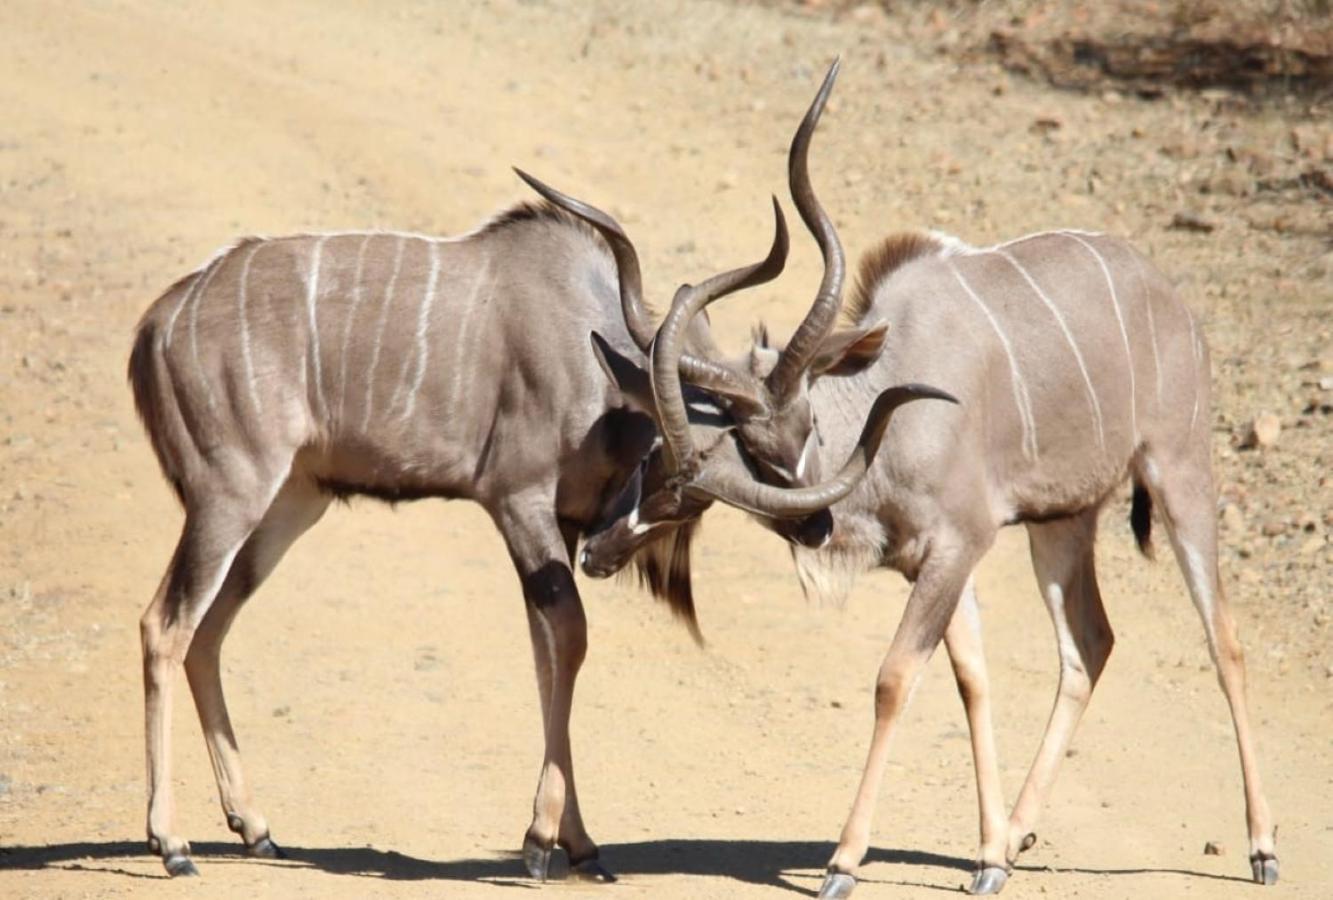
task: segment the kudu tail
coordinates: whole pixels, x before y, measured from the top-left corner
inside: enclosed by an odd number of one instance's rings
[[[1130,522],[1139,549],[1143,556],[1151,560],[1155,558],[1155,553],[1151,538],[1152,516],[1152,499],[1150,494],[1142,484],[1135,480],[1131,501]]]

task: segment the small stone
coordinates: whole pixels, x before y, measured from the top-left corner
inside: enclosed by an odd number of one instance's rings
[[[853,20],[862,25],[876,25],[881,23],[886,19],[885,12],[878,4],[870,3],[863,3],[852,10],[850,15]]]
[[[1210,233],[1215,230],[1216,226],[1213,222],[1207,220],[1197,213],[1186,211],[1179,211],[1173,216],[1169,228],[1176,230],[1181,230],[1199,233]]]
[[[1204,854],[1211,856],[1221,856],[1225,854],[1225,848],[1220,842],[1208,841],[1204,847]]]
[[[1237,197],[1246,197],[1252,193],[1254,185],[1253,178],[1233,169],[1228,169],[1208,179],[1203,186],[1209,193],[1222,194]]]
[[[284,705],[274,709],[272,713],[273,717],[280,718],[286,718],[290,713],[290,707]]]
[[[1281,421],[1277,415],[1265,412],[1257,415],[1251,420],[1244,438],[1241,443],[1241,448],[1267,448],[1275,445],[1281,432]]]
[[[1233,533],[1239,533],[1243,531],[1245,526],[1244,516],[1238,505],[1234,503],[1228,503],[1221,512],[1220,520],[1224,530]]]
[[[831,700],[830,703],[831,708],[840,709],[844,708],[844,704],[838,700]]]
[[[1333,376],[1324,376],[1320,378],[1318,383],[1321,390],[1326,391],[1333,391]]]
[[[1286,523],[1280,520],[1269,520],[1264,523],[1261,528],[1261,533],[1266,537],[1275,537],[1284,534],[1287,529]]]
[[[739,181],[738,176],[733,172],[726,172],[718,179],[717,188],[720,192],[733,189],[738,185]]]

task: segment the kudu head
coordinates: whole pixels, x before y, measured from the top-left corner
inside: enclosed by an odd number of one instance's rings
[[[834,332],[833,327],[840,310],[845,261],[834,226],[815,198],[807,172],[808,146],[839,69],[835,61],[797,131],[789,154],[789,175],[794,202],[824,255],[824,273],[816,300],[788,344],[781,350],[770,346],[761,328],[749,352],[737,360],[722,360],[709,332],[705,307],[722,296],[775,279],[785,265],[789,239],[779,204],[773,200],[777,227],[768,257],[756,264],[716,275],[697,285],[681,285],[662,324],[656,330],[643,303],[637,253],[619,225],[602,211],[562,194],[519,171],[520,176],[549,201],[587,221],[607,239],[617,263],[623,314],[632,339],[649,358],[648,370],[615,351],[601,335],[592,335],[595,354],[628,403],[654,416],[661,437],[617,506],[621,513],[586,543],[580,564],[589,575],[606,576],[618,570],[647,541],[657,526],[692,521],[716,499],[750,512],[789,541],[819,547],[831,536],[833,521],[828,507],[848,495],[869,467],[894,408],[924,396],[953,400],[946,394],[918,384],[886,389],[873,404],[855,449],[836,476],[823,481],[816,449],[818,437],[808,391],[815,378],[858,373],[879,358],[887,323]]]

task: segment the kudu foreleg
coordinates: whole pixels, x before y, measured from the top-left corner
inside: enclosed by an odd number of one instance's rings
[[[1115,639],[1105,612],[1096,579],[1094,556],[1097,515],[1095,508],[1070,518],[1028,526],[1032,560],[1039,586],[1053,623],[1060,662],[1060,673],[1056,697],[1043,737],[1009,821],[1007,855],[1010,862],[1035,842],[1033,830],[1079,723],[1107,661]]]
[[[545,752],[534,803],[533,820],[523,839],[523,858],[530,874],[543,882],[548,877],[552,850],[557,843],[568,851],[572,873],[591,880],[611,881],[615,878],[600,865],[598,848],[583,825],[575,787],[569,727],[575,682],[587,650],[587,619],[572,575],[572,542],[553,523],[534,525],[515,518],[500,521],[522,582],[543,714]]]
[[[974,876],[968,891],[973,894],[997,894],[1008,880],[1008,866],[1006,858],[1007,822],[993,730],[989,683],[983,647],[980,617],[974,581],[969,579],[945,634],[944,639],[968,721],[974,762],[980,821],[980,846]]]
[[[868,851],[873,814],[887,761],[891,734],[904,709],[925,663],[943,638],[974,564],[984,551],[986,545],[945,549],[937,543],[916,581],[890,647],[882,663],[876,682],[874,710],[875,720],[869,752],[858,791],[820,891],[819,898],[846,898],[855,886],[854,872]]]

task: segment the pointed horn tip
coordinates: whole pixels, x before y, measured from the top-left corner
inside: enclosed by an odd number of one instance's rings
[[[545,186],[541,181],[517,166],[512,166],[511,169],[517,176],[527,184],[540,192]]]
[[[516,175],[530,187],[545,199],[560,206],[566,206],[569,199],[565,195],[534,176],[516,166],[512,168]]]
[[[928,385],[916,383],[911,383],[902,386],[913,395],[911,399],[934,399],[944,401],[956,405],[961,405],[961,401],[948,392]]]
[[[918,383],[907,383],[885,389],[877,396],[874,406],[878,407],[888,403],[894,408],[900,405],[917,400],[928,399],[935,399],[958,405],[962,405],[960,401],[952,394],[932,386]]]

